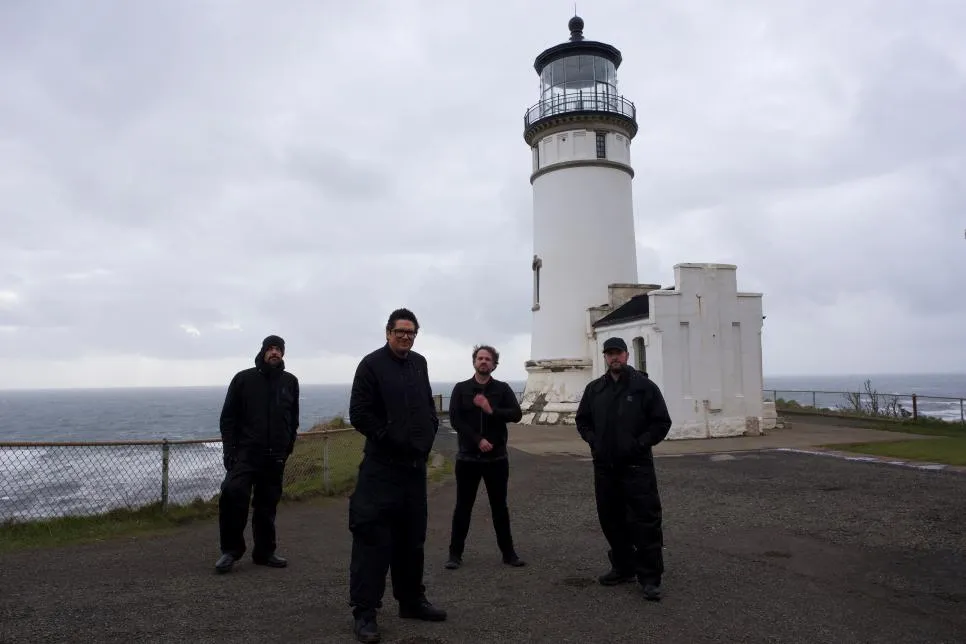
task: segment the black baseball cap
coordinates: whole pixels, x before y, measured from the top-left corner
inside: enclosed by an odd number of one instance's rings
[[[627,352],[627,346],[625,342],[622,338],[617,337],[613,337],[606,340],[603,345],[603,352],[616,349]]]

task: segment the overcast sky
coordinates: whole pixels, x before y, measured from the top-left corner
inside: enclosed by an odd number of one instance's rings
[[[0,10],[0,387],[224,384],[236,370],[249,366],[263,336],[276,332],[288,340],[287,366],[306,383],[347,382],[360,356],[382,344],[387,314],[398,305],[413,308],[423,327],[415,348],[428,356],[434,381],[468,377],[472,344],[491,342],[504,352],[497,377],[522,380],[529,349],[531,286],[531,154],[522,138],[523,113],[539,96],[533,59],[541,50],[566,39],[573,2],[296,1],[210,0],[103,1],[5,0]],[[838,3],[756,0],[742,2],[595,0],[578,3],[587,36],[621,48],[620,90],[637,105],[641,130],[632,147],[640,281],[671,284],[677,262],[737,263],[739,289],[765,292],[764,367],[766,375],[966,371],[966,4],[959,0],[854,0]]]

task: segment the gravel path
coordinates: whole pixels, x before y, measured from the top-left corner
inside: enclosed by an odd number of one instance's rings
[[[518,570],[501,565],[482,489],[461,570],[443,570],[455,486],[450,481],[432,489],[426,575],[429,598],[450,611],[450,621],[437,625],[398,620],[389,588],[380,620],[384,642],[642,642],[849,642],[966,642],[966,476],[789,453],[770,452],[661,458],[657,464],[666,510],[666,598],[659,605],[643,601],[636,584],[604,589],[593,580],[606,566],[606,545],[599,532],[593,504],[590,463],[571,457],[512,454],[511,514],[519,552],[531,565]],[[186,527],[175,534],[0,556],[0,642],[208,642],[269,641],[338,643],[353,641],[346,589],[350,544],[344,499],[282,506],[279,516],[280,554],[291,558],[288,570],[265,569],[245,561],[231,575],[215,576],[216,527],[213,522]],[[450,438],[441,435],[440,445],[448,451]]]

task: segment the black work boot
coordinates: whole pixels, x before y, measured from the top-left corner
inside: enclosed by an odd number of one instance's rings
[[[462,564],[462,560],[461,556],[451,554],[448,559],[444,565],[446,569],[454,570],[459,568]]]
[[[380,635],[375,615],[362,615],[354,619],[354,634],[358,642],[372,643],[376,643],[380,641]]]
[[[525,561],[520,558],[516,553],[511,553],[511,554],[503,556],[503,563],[510,566],[517,567],[522,567],[526,565]]]
[[[662,596],[660,581],[657,582],[646,582],[642,583],[644,596],[649,601],[660,601]]]
[[[610,571],[598,577],[599,583],[606,586],[611,586],[636,581],[636,575],[632,572],[623,572],[613,568]]]
[[[608,551],[608,558],[612,566],[610,571],[598,577],[599,583],[606,586],[614,586],[623,583],[633,582],[637,580],[636,573],[632,570],[619,568],[615,563],[612,551]]]
[[[426,621],[445,621],[447,617],[447,611],[434,607],[426,598],[422,598],[415,603],[400,604],[399,617],[406,619],[418,619]]]

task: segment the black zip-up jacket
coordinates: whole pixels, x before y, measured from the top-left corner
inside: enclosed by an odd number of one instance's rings
[[[438,431],[439,421],[429,379],[426,358],[418,353],[410,350],[405,358],[396,355],[387,344],[364,357],[358,365],[351,388],[349,412],[351,425],[367,438],[364,452],[383,460],[404,462],[427,459]]]
[[[449,409],[450,424],[457,433],[459,446],[457,458],[463,460],[478,460],[485,461],[506,458],[507,454],[506,448],[508,439],[507,423],[516,423],[522,419],[522,411],[516,396],[508,384],[492,378],[484,385],[476,381],[475,376],[455,384],[451,395]],[[489,402],[493,413],[488,414],[474,404],[473,399],[477,393],[483,393]],[[479,448],[479,441],[484,438],[494,446],[491,451],[484,453]]]
[[[248,455],[259,457],[263,455],[287,457],[292,452],[299,423],[299,382],[296,376],[284,370],[284,361],[277,368],[264,363],[264,352],[259,352],[255,359],[255,367],[240,371],[234,376],[229,385],[220,418],[220,428],[225,456],[244,459]]]
[[[658,386],[643,373],[627,365],[616,382],[608,372],[586,385],[576,413],[575,420],[579,434],[590,446],[595,462],[609,464],[642,464],[653,461],[652,447],[664,440],[669,432],[672,424],[664,398]]]

